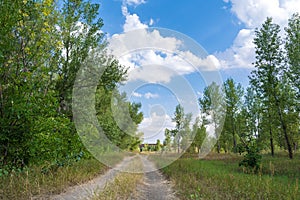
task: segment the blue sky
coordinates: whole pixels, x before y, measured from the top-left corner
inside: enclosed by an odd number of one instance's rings
[[[244,26],[239,24],[238,19],[226,8],[230,5],[221,0],[205,1],[207,0],[189,0],[188,4],[184,1],[164,0],[161,1],[157,0],[148,0],[147,2],[137,6],[128,6],[128,11],[131,13],[135,13],[139,16],[141,21],[148,24],[152,18],[153,22],[153,27],[162,27],[178,31],[187,35],[194,39],[204,47],[209,52],[222,51],[229,47],[239,31]],[[122,14],[121,7],[123,3],[117,0],[105,1],[101,1],[101,16],[103,19],[105,24],[103,30],[111,34],[119,33],[123,31],[123,25],[125,22],[125,18]]]
[[[175,125],[171,120],[177,103],[183,104],[186,111],[197,115],[199,111],[197,100],[200,96],[208,82],[206,77],[213,77],[219,81],[231,77],[245,87],[248,85],[248,76],[253,68],[251,64],[254,60],[254,46],[252,42],[255,28],[260,26],[268,16],[273,17],[274,21],[283,27],[287,24],[288,19],[294,12],[300,12],[300,5],[297,0],[191,0],[187,1],[171,0],[97,0],[93,1],[101,4],[100,16],[104,21],[103,31],[107,33],[112,51],[118,52],[120,63],[130,67],[129,74],[129,80],[119,89],[126,92],[130,101],[141,102],[144,119],[139,129],[145,133],[145,142],[154,142],[158,139],[163,140],[163,131],[166,127],[171,128]],[[132,52],[136,47],[151,47],[151,49]],[[142,28],[150,28],[152,31],[134,31]],[[193,66],[198,66],[197,70],[193,69],[187,61],[192,61]],[[169,30],[158,29],[156,33],[152,27],[164,28]],[[201,45],[205,52],[200,51]],[[159,51],[163,48],[169,51]],[[186,44],[184,49],[182,43]],[[123,52],[131,52],[126,54]]]

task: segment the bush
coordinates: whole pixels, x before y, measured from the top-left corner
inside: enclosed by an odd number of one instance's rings
[[[262,156],[259,154],[259,150],[256,145],[246,146],[246,153],[243,160],[239,163],[239,166],[243,166],[252,171],[257,172],[260,167],[261,160]]]

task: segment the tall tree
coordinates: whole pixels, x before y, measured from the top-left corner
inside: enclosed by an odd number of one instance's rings
[[[60,104],[60,112],[68,115],[72,120],[71,107],[71,98],[72,90],[77,73],[82,64],[87,58],[92,48],[93,49],[105,45],[103,41],[103,34],[100,30],[103,25],[102,19],[98,17],[99,4],[91,3],[90,1],[78,0],[64,0],[60,14],[58,26],[59,34],[63,47],[60,51],[60,55],[58,59],[60,64],[57,67],[57,71],[58,77],[56,81],[56,88],[58,92],[58,97]]]
[[[174,117],[172,120],[174,123],[175,121],[175,129],[171,130],[173,139],[174,137],[174,142],[177,146],[177,151],[179,154],[180,150],[180,146],[181,134],[183,129],[184,117],[184,109],[180,104],[178,105],[177,105],[175,110]]]
[[[205,125],[204,121],[200,122],[200,118],[198,117],[197,117],[194,122],[192,130],[192,134],[194,138],[192,145],[197,151],[199,154],[203,142],[206,136],[207,136],[206,131]]]
[[[288,73],[289,77],[292,81],[293,85],[297,88],[298,98],[299,100],[300,90],[300,78],[299,80],[300,74],[300,17],[299,13],[295,13],[289,20],[288,25],[289,26],[285,28],[286,34],[285,47],[287,55],[287,61],[289,65],[289,68]]]
[[[167,151],[171,150],[170,149],[171,139],[171,131],[170,130],[166,128],[165,131],[164,136],[165,134],[165,138],[163,143]]]
[[[256,69],[252,71],[252,75],[250,78],[251,83],[256,89],[261,96],[263,102],[266,107],[267,117],[268,115],[270,126],[270,144],[272,152],[272,155],[274,155],[274,145],[273,141],[274,137],[272,127],[271,129],[274,111],[277,113],[283,134],[286,141],[290,159],[294,158],[289,137],[287,130],[287,125],[285,120],[283,116],[283,111],[280,106],[281,104],[280,93],[279,88],[280,78],[284,72],[283,69],[283,64],[282,66],[284,60],[283,53],[281,49],[281,45],[282,41],[279,35],[280,29],[279,25],[273,24],[271,18],[267,18],[261,29],[255,31],[256,35],[254,40],[256,56],[256,60],[254,64]]]
[[[223,86],[225,95],[226,111],[226,117],[225,121],[226,125],[224,128],[230,129],[226,131],[231,132],[232,136],[233,151],[237,154],[237,140],[236,135],[238,130],[237,129],[238,124],[237,123],[237,117],[241,110],[242,103],[243,89],[241,85],[242,84],[236,84],[232,78],[226,80]]]
[[[208,122],[207,126],[209,126],[213,127],[214,133],[215,138],[219,138],[224,121],[224,113],[225,115],[223,96],[221,89],[220,91],[220,86],[213,82],[208,86],[204,89],[204,93],[203,97],[199,99],[199,104],[203,115],[203,119],[207,121]],[[219,139],[217,142],[217,150],[219,154],[221,149],[220,143]]]
[[[181,145],[182,151],[184,151],[189,147],[191,143],[193,138],[192,135],[190,127],[192,116],[192,115],[193,114],[189,113],[185,115],[184,114],[183,126],[181,132],[180,130],[181,141]]]

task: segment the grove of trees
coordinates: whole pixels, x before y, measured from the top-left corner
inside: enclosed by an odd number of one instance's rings
[[[194,140],[191,146],[199,150],[204,139],[207,134],[206,128],[208,124],[214,127],[214,135],[209,137],[217,138],[216,147],[217,152],[228,152],[241,153],[245,151],[258,152],[263,150],[268,151],[274,156],[276,149],[287,150],[290,159],[292,159],[295,151],[299,150],[300,136],[300,90],[299,86],[300,74],[300,16],[297,12],[291,16],[283,38],[281,35],[281,27],[272,22],[272,18],[267,18],[260,28],[256,28],[254,41],[256,58],[253,64],[254,68],[249,76],[250,82],[249,86],[245,89],[231,78],[228,79],[220,86],[213,82],[204,89],[203,96],[199,100],[199,104],[202,115],[196,118],[193,128],[185,133],[183,128],[186,116],[183,111],[183,107],[179,105],[175,108],[174,119],[176,126],[174,130],[166,130],[167,142],[177,146],[178,152],[186,137],[186,135],[190,135]],[[171,132],[173,137],[173,143],[168,141],[170,136],[169,132]]]
[[[31,0],[21,1],[0,1],[0,8],[0,122],[0,169],[22,168],[31,164],[41,163],[45,162],[62,164],[74,160],[90,156],[88,152],[83,145],[76,131],[73,119],[72,106],[72,90],[76,75],[81,65],[87,58],[92,49],[104,49],[106,42],[101,30],[103,22],[98,13],[100,5],[83,0],[66,0],[62,1],[46,0],[37,1]],[[112,117],[111,104],[112,93],[126,77],[127,70],[112,57],[108,55],[110,62],[106,62],[105,71],[100,79],[96,93],[96,114],[100,123],[110,139],[119,147],[123,149],[135,148],[140,142],[139,138],[132,135],[125,134],[118,126]],[[119,103],[128,108],[132,119],[138,124],[142,121],[143,115],[139,110],[142,105],[128,102],[124,94],[115,94]],[[136,133],[137,126],[130,127],[130,132]]]

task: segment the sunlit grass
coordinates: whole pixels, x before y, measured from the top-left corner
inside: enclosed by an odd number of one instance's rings
[[[294,160],[290,160],[286,157],[271,158],[268,156],[264,156],[259,174],[249,174],[243,173],[243,168],[238,167],[238,163],[241,158],[240,156],[228,155],[223,154],[226,159],[222,159],[222,155],[215,155],[216,159],[213,159],[214,155],[209,155],[205,160],[200,160],[193,158],[181,158],[161,171],[175,184],[175,188],[180,199],[300,199],[300,195],[298,181],[300,177],[300,160],[296,158]]]

